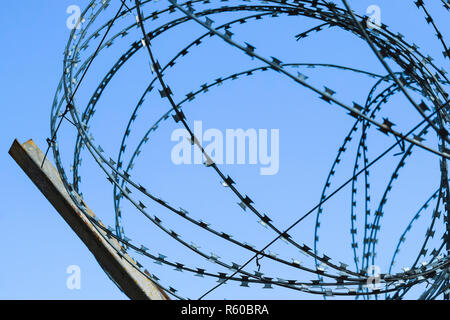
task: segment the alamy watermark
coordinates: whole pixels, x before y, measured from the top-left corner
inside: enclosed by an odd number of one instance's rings
[[[193,133],[197,140],[193,142],[190,135],[186,129],[177,129],[172,132],[171,140],[178,143],[172,148],[171,155],[172,162],[177,165],[186,164],[212,164],[210,163],[231,165],[236,164],[241,165],[245,164],[261,166],[260,171],[260,175],[274,175],[278,173],[279,169],[279,129],[271,129],[269,141],[269,129],[226,129],[224,134],[222,130],[211,128],[203,131],[203,125],[202,121],[194,121]],[[207,157],[203,154],[199,146],[203,147]]]
[[[81,29],[81,23],[84,23],[81,19],[81,9],[79,6],[75,5],[71,5],[67,7],[66,13],[70,15],[67,19],[66,21],[66,25],[70,30],[77,29]]]
[[[370,290],[380,290],[381,288],[380,279],[381,281],[381,269],[379,266],[375,265],[370,265],[367,269],[367,273],[369,276],[367,280],[366,287]]]
[[[368,16],[367,23],[367,27],[371,29],[376,29],[376,30],[380,29],[381,25],[381,8],[377,5],[371,5],[367,8],[366,13]]]
[[[77,265],[71,265],[67,267],[66,272],[69,275],[66,281],[66,287],[70,290],[81,290],[81,268]]]

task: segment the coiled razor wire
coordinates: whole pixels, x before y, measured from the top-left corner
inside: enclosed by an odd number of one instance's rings
[[[424,299],[449,298],[449,268],[448,217],[449,193],[447,161],[450,157],[448,132],[446,128],[450,119],[448,94],[444,89],[449,83],[445,70],[436,66],[430,56],[424,56],[416,45],[408,43],[402,34],[395,34],[384,24],[376,28],[366,27],[368,18],[355,14],[346,0],[339,4],[317,0],[277,0],[267,1],[245,0],[197,0],[182,2],[161,0],[155,10],[155,1],[96,0],[89,3],[71,34],[64,53],[64,71],[55,96],[51,113],[51,138],[47,139],[63,182],[73,200],[98,229],[107,233],[106,241],[118,240],[122,248],[119,254],[127,260],[132,259],[135,267],[170,295],[178,299],[186,298],[179,290],[147,271],[144,266],[128,254],[137,253],[157,263],[207,279],[216,279],[218,284],[197,298],[203,298],[220,286],[234,282],[245,288],[257,283],[265,288],[281,287],[294,291],[326,297],[341,297],[401,299],[415,286],[427,284],[426,288],[417,298]],[[226,82],[256,76],[263,72],[275,72],[314,92],[321,99],[348,112],[354,123],[344,140],[332,165],[317,204],[284,230],[277,226],[238,185],[205,151],[187,121],[182,109],[199,95],[209,92]],[[200,149],[205,159],[205,170],[213,170],[219,177],[223,186],[237,199],[240,208],[253,214],[258,223],[274,232],[276,238],[262,249],[216,229],[202,219],[197,219],[185,209],[177,208],[154,194],[131,177],[137,158],[152,135],[165,121],[174,121],[187,130],[191,144]],[[331,28],[344,30],[358,36],[369,45],[386,70],[386,74],[382,75],[342,65],[319,63],[284,63],[278,58],[261,56],[253,44],[236,41],[233,26],[280,16],[303,17],[318,21],[319,25],[297,34],[297,41]],[[440,163],[440,180],[435,191],[418,210],[400,237],[390,264],[389,273],[377,274],[378,288],[371,285],[373,278],[369,270],[375,262],[378,237],[388,197],[409,157],[419,148],[431,153]],[[96,144],[89,127],[103,92],[114,77],[142,48],[149,57],[152,78],[132,111],[115,160],[106,154],[102,147]],[[220,39],[263,65],[220,77],[186,94],[183,100],[175,102],[166,75],[177,62],[187,56],[194,48],[206,44],[210,38]],[[334,261],[331,254],[319,254],[319,236],[324,204],[347,185],[351,185],[350,230],[354,267]],[[189,261],[177,262],[160,253],[153,253],[144,245],[136,243],[126,236],[121,210],[122,198],[126,200],[161,231],[185,248],[223,270],[218,272],[196,267]],[[83,148],[87,150],[114,188],[115,227],[107,227],[87,213],[81,190],[80,166]],[[365,103],[349,105],[337,99],[335,91],[327,87],[322,90],[312,85],[305,74],[297,71],[300,67],[341,70],[376,79]],[[252,258],[244,263],[228,262],[215,253],[208,253],[148,211],[145,201],[155,203],[196,228],[250,253]],[[86,106],[76,104],[76,93],[91,65],[101,52],[107,52],[117,39],[128,39],[135,29],[141,31],[140,38],[131,40],[129,49],[117,61],[100,82]],[[166,32],[188,22],[197,24],[204,33],[184,46],[163,66],[158,61],[158,48],[152,46],[153,40],[165,36]],[[147,96],[157,90],[169,109],[145,133],[132,153],[126,153],[128,140]],[[377,115],[393,95],[402,94],[424,119],[409,131],[399,132],[388,118],[378,120]],[[396,167],[374,212],[370,208],[371,198],[369,168],[397,147],[401,149]],[[401,247],[413,226],[431,210],[431,220],[414,263],[401,272],[391,274]],[[58,132],[64,119],[74,125],[77,133],[70,179],[66,173],[59,148]],[[336,189],[331,188],[333,178],[353,138],[358,141],[352,176]],[[379,133],[394,137],[396,142],[377,157],[369,160],[367,134],[372,127],[378,129]],[[261,269],[260,259],[273,261],[310,276],[311,280],[279,278],[277,274],[266,276]],[[316,217],[313,248],[294,239],[288,232],[310,214]],[[296,258],[290,259],[270,251],[269,247],[280,238],[313,261],[312,266],[305,265]],[[422,0],[408,1],[424,12],[427,23],[431,25],[443,49],[443,57],[450,60],[450,53],[444,37]],[[214,25],[213,16],[228,17],[227,12],[241,15],[220,25]],[[359,190],[364,193],[363,215],[358,217],[356,194]],[[357,240],[357,219],[364,219],[363,242]],[[438,148],[426,143],[426,136],[433,132],[439,140]],[[119,8],[113,19],[105,18],[109,6]],[[387,63],[388,58],[404,71],[394,73]],[[259,270],[250,273],[246,267],[255,259]],[[118,24],[127,24],[120,32],[109,33]],[[102,34],[100,45],[90,53],[89,49]],[[420,94],[424,99],[418,103],[409,93]],[[437,224],[444,226],[442,234],[435,235]],[[440,0],[446,10],[450,10],[450,1]],[[437,245],[430,240],[436,236],[441,238]],[[359,176],[364,180],[362,187],[357,184]],[[97,28],[98,21],[107,21]]]

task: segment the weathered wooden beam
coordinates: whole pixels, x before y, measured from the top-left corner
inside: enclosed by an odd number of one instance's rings
[[[106,240],[106,232],[95,227],[92,223],[78,208],[69,195],[64,186],[57,170],[47,158],[41,169],[41,165],[45,155],[31,140],[21,145],[16,139],[8,152],[54,207],[88,248],[103,269],[118,286],[130,299],[139,300],[169,300],[168,295],[147,277],[133,266],[134,260],[126,253],[121,253],[123,257],[116,251],[122,248],[120,243],[113,238]],[[88,213],[92,218],[96,216],[83,201]]]

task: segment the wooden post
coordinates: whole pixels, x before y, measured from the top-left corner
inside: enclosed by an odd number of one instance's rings
[[[21,145],[16,139],[8,152],[54,207],[88,248],[103,269],[116,284],[131,300],[170,300],[169,296],[159,287],[141,272],[135,268],[136,264],[132,258],[126,253],[118,254],[123,246],[113,238],[106,240],[106,232],[96,229],[92,223],[77,207],[67,192],[56,169],[48,159],[45,160],[43,168],[40,167],[45,156],[32,140]],[[83,201],[90,217],[96,216]]]

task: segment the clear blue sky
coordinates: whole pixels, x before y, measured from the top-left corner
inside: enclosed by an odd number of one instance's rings
[[[6,153],[15,137],[23,142],[31,138],[44,149],[49,132],[50,110],[54,93],[62,72],[63,51],[69,35],[66,23],[68,6],[75,4],[83,8],[89,1],[63,0],[5,1],[0,12],[0,91],[3,120],[0,143],[0,224],[3,233],[2,262],[0,269],[0,299],[122,299],[126,298],[106,276],[90,253],[43,196]],[[203,120],[205,128],[275,128],[280,130],[280,172],[274,176],[260,176],[258,166],[223,166],[224,171],[237,181],[240,189],[254,200],[258,209],[268,214],[281,228],[285,228],[317,203],[327,174],[343,139],[353,123],[343,110],[327,104],[305,89],[271,71],[254,77],[226,84],[186,105],[185,112],[189,122]],[[256,223],[256,218],[240,210],[234,198],[220,187],[218,177],[203,167],[174,166],[170,161],[170,133],[179,126],[171,122],[164,124],[144,151],[133,175],[169,202],[187,209],[196,217],[212,223],[220,230],[262,247],[274,237],[274,233],[267,231]],[[381,74],[387,74],[363,40],[340,30],[330,30],[314,35],[302,42],[296,42],[294,36],[319,23],[302,17],[281,17],[236,27],[236,39],[254,44],[265,57],[275,56],[286,63],[333,63]],[[378,262],[384,273],[392,256],[397,239],[417,209],[439,185],[438,159],[423,151],[416,150],[397,184],[383,221]],[[111,84],[99,105],[92,127],[97,142],[115,159],[126,120],[150,78],[147,56],[141,51]],[[216,39],[185,58],[166,76],[177,100],[206,82],[260,65]],[[434,57],[437,66],[450,70],[434,31],[412,1],[354,0],[349,2],[358,13],[363,14],[369,5],[375,4],[381,7],[382,20],[392,31],[404,33],[406,41],[417,43],[424,54]],[[320,251],[353,267],[349,233],[349,188],[324,208],[326,216],[322,217]],[[129,206],[124,205],[127,235],[138,243],[146,244],[153,253],[162,252],[174,260],[221,270],[187,253],[143,219]],[[325,85],[335,90],[339,99],[350,105],[353,100],[362,104],[375,80],[364,76],[342,71],[301,68],[303,72],[318,89]],[[81,187],[88,203],[105,222],[113,224],[112,193],[110,186],[86,154],[82,170],[83,182]],[[155,205],[149,205],[149,210],[206,250],[217,252],[228,262],[244,263],[249,255],[229,248],[227,244],[197,233],[196,229],[178,221]],[[186,274],[178,274],[142,259],[143,263],[165,283],[179,289],[181,295],[195,298],[216,283]],[[103,54],[94,66],[81,89],[78,101],[80,110],[105,73],[135,38],[131,37],[120,41],[110,54]],[[167,38],[154,40],[153,50],[162,64],[192,39],[189,34],[200,35],[204,30],[192,24],[172,32]],[[235,284],[224,286],[208,298],[315,298],[284,290],[257,290],[259,286],[241,291]],[[421,119],[403,96],[397,93],[381,115],[388,115],[403,133]],[[397,159],[391,155],[371,170],[372,207],[376,207]],[[154,94],[140,117],[129,152],[140,136],[169,106]],[[450,30],[448,14],[437,1],[426,1],[431,13],[444,35]],[[399,267],[409,264],[426,227],[413,230]],[[371,159],[394,141],[373,129],[369,138]],[[292,233],[300,243],[313,244],[314,215]],[[82,290],[67,290],[66,285],[68,265],[79,265],[82,273]],[[355,142],[333,185],[337,186],[348,178],[354,163]],[[314,275],[305,275],[267,264],[267,276],[283,274],[283,278],[315,279]],[[61,136],[65,160],[69,161],[73,148],[72,129],[66,124],[62,130],[68,136]],[[274,246],[274,250],[287,259],[292,256],[307,261],[306,257],[282,243]],[[112,0],[109,17],[117,10],[119,1]],[[430,138],[429,143],[435,148],[435,139]]]

